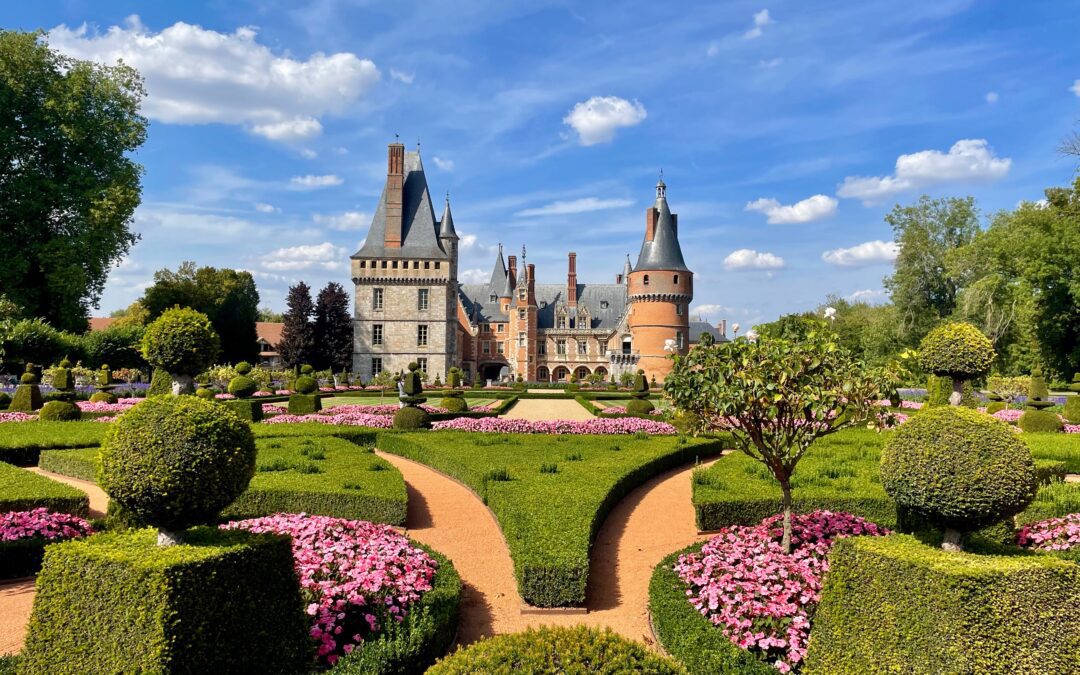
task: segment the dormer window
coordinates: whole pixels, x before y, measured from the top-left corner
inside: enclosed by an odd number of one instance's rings
[[[496,294],[492,294],[488,297],[491,302],[495,302],[498,299]]]
[[[608,309],[609,305],[608,301],[604,300],[603,299],[600,303],[600,307],[603,311],[603,309]]]

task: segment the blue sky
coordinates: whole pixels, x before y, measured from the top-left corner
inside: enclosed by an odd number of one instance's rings
[[[110,277],[99,314],[138,299],[154,270],[186,260],[253,271],[264,305],[281,310],[289,283],[348,282],[347,259],[363,240],[385,177],[385,146],[398,134],[409,147],[419,140],[433,195],[449,191],[463,247],[463,278],[487,277],[498,242],[513,252],[525,244],[543,282],[564,280],[566,251],[577,251],[580,281],[611,282],[627,253],[636,258],[658,172],[662,168],[688,264],[696,272],[695,312],[748,324],[816,305],[829,293],[877,301],[894,252],[883,216],[895,203],[909,204],[920,195],[974,195],[984,214],[1041,197],[1043,188],[1072,181],[1075,164],[1057,155],[1056,145],[1080,120],[1079,2],[654,2],[312,1],[123,2],[104,0],[41,1],[0,8],[0,26],[47,30],[54,46],[80,58],[127,61],[145,73],[150,137],[137,158],[146,168],[143,199],[134,224],[143,239]]]

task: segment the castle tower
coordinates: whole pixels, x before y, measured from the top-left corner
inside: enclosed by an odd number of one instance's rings
[[[666,186],[661,178],[656,187],[656,202],[646,213],[646,232],[637,263],[628,275],[627,287],[629,308],[627,323],[631,334],[633,349],[639,356],[638,367],[644,369],[647,377],[662,381],[673,366],[667,356],[673,353],[685,354],[688,350],[689,338],[689,324],[688,309],[693,297],[693,275],[685,264],[678,239],[677,215],[670,212],[666,197]]]
[[[514,373],[520,375],[527,381],[535,381],[537,365],[537,304],[535,290],[535,264],[525,264],[525,257],[523,248],[522,261],[522,273],[517,276],[510,316],[512,346],[510,352],[513,356]]]

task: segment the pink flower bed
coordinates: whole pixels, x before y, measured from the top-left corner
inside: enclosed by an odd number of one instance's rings
[[[69,514],[49,512],[47,508],[38,508],[30,511],[20,511],[0,513],[0,541],[6,542],[39,537],[49,540],[67,539],[85,536],[94,533],[89,521]]]
[[[1080,425],[1066,424],[1063,427],[1063,431],[1066,433],[1080,433]]]
[[[381,415],[349,413],[343,414],[329,414],[315,413],[313,414],[301,415],[279,414],[261,421],[265,424],[292,424],[310,422],[325,424],[360,426],[375,428],[392,428],[393,419],[392,415]]]
[[[127,399],[118,399],[117,403],[112,404],[101,402],[77,401],[76,404],[80,411],[85,412],[101,413],[108,412],[124,412],[128,410],[143,399],[131,398]]]
[[[1018,532],[1018,542],[1021,547],[1037,550],[1052,551],[1065,551],[1080,546],[1080,513],[1073,513],[1063,517],[1050,519],[1026,525]]]
[[[1010,423],[1016,423],[1024,412],[1022,410],[1010,409],[1005,409],[993,413],[992,416],[1000,420]]]
[[[275,395],[290,395],[293,393],[291,390],[285,389],[278,389],[280,390],[275,390]]]
[[[213,398],[220,400],[230,400],[237,399],[235,395],[228,393],[217,393]]]
[[[436,430],[455,430],[479,432],[540,434],[628,434],[643,432],[652,435],[673,435],[678,432],[672,425],[659,421],[633,417],[621,418],[596,418],[582,421],[574,420],[556,420],[534,421],[491,417],[487,418],[464,418],[435,422],[431,427]]]
[[[0,422],[19,422],[32,421],[37,419],[36,415],[20,412],[0,412]]]
[[[806,653],[812,615],[820,596],[824,574],[828,571],[827,555],[835,539],[848,536],[865,535],[876,536],[888,534],[888,530],[850,513],[817,512],[793,515],[793,553],[785,554],[781,547],[783,514],[770,517],[756,526],[734,526],[723,530],[704,545],[700,552],[681,556],[674,569],[688,586],[687,597],[694,607],[739,647],[764,653],[780,672],[789,672],[800,664]]]
[[[318,657],[330,665],[362,644],[364,640],[377,634],[389,623],[402,621],[412,605],[431,589],[438,563],[425,552],[388,526],[368,522],[302,514],[277,514],[272,516],[223,524],[221,529],[243,529],[253,532],[291,535],[295,567],[309,615],[314,617],[310,633],[316,642]]]
[[[276,395],[272,392],[259,390],[252,394],[253,397],[264,397]]]

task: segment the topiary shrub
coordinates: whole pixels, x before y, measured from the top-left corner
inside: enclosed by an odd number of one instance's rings
[[[950,381],[946,378],[938,377],[934,375],[929,375],[927,379],[927,394],[924,403],[925,407],[931,407],[945,405],[949,405],[949,397],[952,388]]]
[[[321,401],[320,397],[316,394],[293,394],[289,397],[287,410],[290,415],[304,415],[316,413],[322,410]]]
[[[207,316],[190,308],[175,307],[164,312],[154,321],[146,327],[141,344],[141,354],[153,367],[165,369],[171,376],[173,381],[173,393],[192,393],[194,389],[193,376],[210,366],[220,351],[220,339]]]
[[[117,396],[107,391],[97,391],[89,397],[91,403],[102,403],[115,404],[118,400]]]
[[[1049,394],[1043,374],[1041,369],[1035,368],[1032,372],[1030,380],[1028,395],[1029,402],[1038,401],[1047,401]]]
[[[300,369],[300,375],[312,375],[315,371],[314,367],[309,364],[303,364]]]
[[[991,341],[977,327],[965,322],[951,322],[940,325],[925,336],[920,344],[919,353],[919,363],[923,369],[937,376],[950,378],[952,382],[953,394],[949,401],[954,405],[960,405],[962,394],[961,383],[981,376],[988,372],[995,357],[995,352]]]
[[[220,405],[194,397],[163,397],[149,399],[118,418],[106,433],[100,450],[97,482],[121,508],[140,521],[159,528],[161,544],[176,543],[183,528],[210,521],[244,491],[255,472],[256,451],[251,427]]]
[[[1080,372],[1078,372],[1073,375],[1072,381],[1068,388],[1071,391],[1076,392],[1080,392]]]
[[[81,417],[81,412],[77,405],[71,402],[62,400],[53,400],[43,405],[38,414],[39,420],[44,421],[78,421]]]
[[[318,389],[318,382],[315,378],[308,376],[301,376],[296,379],[294,385],[294,389],[297,393],[304,394],[314,394]]]
[[[242,361],[237,363],[234,369],[239,375],[246,375],[250,374],[253,369],[252,365],[246,361]]]
[[[427,671],[428,675],[471,675],[475,673],[588,673],[592,672],[615,673],[649,673],[655,675],[679,674],[687,672],[677,662],[649,651],[642,645],[617,635],[609,628],[599,629],[584,626],[568,627],[544,627],[488,638],[475,643],[438,662]]]
[[[0,410],[6,410],[11,402],[11,396],[5,392],[0,392]]]
[[[214,401],[216,398],[215,392],[211,389],[204,387],[199,387],[195,392],[195,396],[201,399],[210,401]]]
[[[972,410],[951,406],[923,411],[893,432],[883,449],[881,459],[881,482],[886,492],[896,500],[898,507],[907,509],[945,531],[944,549],[960,550],[962,535],[1021,512],[1034,498],[1037,486],[1034,464],[1029,448],[1005,423]]]
[[[240,398],[248,398],[257,390],[258,386],[256,382],[251,378],[245,375],[239,375],[231,379],[228,385],[228,392]]]
[[[431,423],[430,416],[426,411],[419,407],[412,405],[408,405],[397,410],[394,415],[393,422],[393,428],[397,430],[412,431],[429,428]]]
[[[462,373],[461,369],[455,366],[449,370],[447,378],[447,386],[452,389],[460,388],[462,381]]]
[[[147,391],[147,396],[155,396],[171,394],[171,377],[166,369],[160,368],[154,368],[151,378],[150,384]]]
[[[1080,424],[1080,395],[1076,396],[1066,397],[1064,406],[1063,415],[1071,424]]]
[[[448,412],[458,413],[468,411],[468,406],[464,398],[458,392],[446,391],[444,397],[438,404]],[[455,396],[450,394],[458,394]]]
[[[1055,433],[1063,431],[1063,425],[1057,413],[1044,410],[1029,409],[1024,411],[1018,421],[1018,425],[1021,430],[1025,432],[1036,433]]]
[[[262,402],[256,399],[248,400],[227,400],[222,402],[228,409],[242,419],[248,422],[258,422],[262,420],[264,416],[262,406]]]

